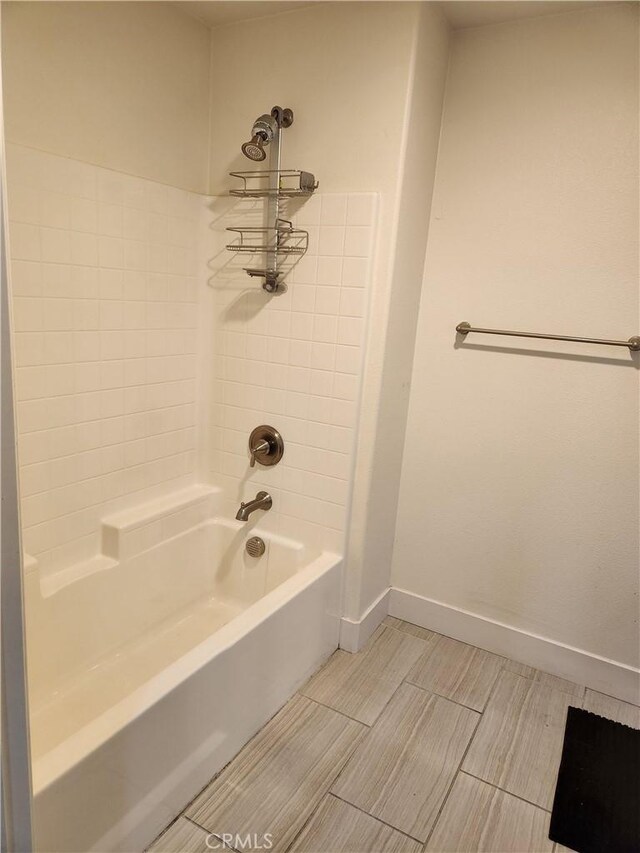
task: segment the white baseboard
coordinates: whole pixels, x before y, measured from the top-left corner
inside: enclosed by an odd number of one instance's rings
[[[390,615],[531,666],[634,704],[640,704],[640,670],[516,628],[397,588],[391,588],[389,599],[389,611]]]
[[[369,607],[358,622],[342,616],[340,631],[340,648],[346,651],[355,653],[362,648],[388,613],[390,591],[388,587]]]

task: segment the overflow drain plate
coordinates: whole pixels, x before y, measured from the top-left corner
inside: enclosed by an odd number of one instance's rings
[[[259,537],[255,536],[248,539],[246,545],[246,552],[252,557],[256,558],[260,557],[265,553],[266,547],[264,540]]]

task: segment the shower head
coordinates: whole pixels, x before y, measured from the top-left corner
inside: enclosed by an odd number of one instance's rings
[[[278,128],[278,124],[275,117],[265,113],[254,122],[251,132],[252,136],[251,140],[242,144],[241,149],[244,155],[249,159],[255,161],[263,161],[266,157],[266,152],[264,148],[273,138]]]
[[[251,140],[242,144],[241,149],[244,155],[251,160],[256,161],[263,161],[266,157],[266,153],[264,149],[264,138],[259,134],[255,134]]]

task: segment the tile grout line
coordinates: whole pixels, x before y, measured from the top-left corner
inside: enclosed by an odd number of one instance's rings
[[[420,840],[405,833],[375,816],[335,794],[332,790],[338,780],[344,772],[354,755],[358,747],[362,746],[370,735],[370,733],[383,715],[390,704],[395,697],[402,686],[407,683],[404,677],[394,690],[389,698],[373,722],[369,727],[366,723],[368,729],[357,748],[351,754],[333,781],[331,786],[325,796],[332,796],[372,818],[373,819],[397,832],[399,832],[406,837],[416,841],[417,843],[422,844]],[[425,640],[395,629],[381,621],[380,625],[383,629],[380,634],[373,643],[373,647],[384,634],[386,629],[388,629],[420,641],[427,645],[429,641]],[[410,671],[411,667],[408,668],[407,673]],[[482,715],[479,714],[479,721]],[[347,719],[353,719],[349,717]]]
[[[234,851],[234,853],[238,853],[238,851],[233,847],[229,845],[215,832],[211,832],[207,829],[199,824],[195,820],[183,814],[178,817],[183,817],[190,823],[207,834],[207,837],[213,836],[220,841],[222,845],[222,849],[227,850]],[[204,844],[207,844],[206,840]]]
[[[506,664],[511,661],[515,663],[521,663],[518,661],[498,653],[490,651],[479,646],[474,646],[473,644],[462,641],[448,635],[433,631],[431,629],[423,628],[424,631],[428,631],[435,637],[444,637],[453,640],[457,643],[468,646],[472,648],[487,652],[497,658],[501,659],[502,662],[500,671],[511,672],[536,683],[544,683],[539,680],[538,675],[553,675],[553,674],[529,665],[527,664],[522,664],[522,666],[528,666],[529,668],[535,670],[533,676],[523,674],[514,670],[511,670],[507,668]],[[432,638],[426,639],[402,630],[403,629],[388,624],[383,621],[381,624],[390,629],[399,633],[419,639],[423,640],[423,642],[429,643]],[[586,692],[589,688],[585,685],[582,685],[559,676],[553,676],[583,689],[582,701],[586,698]],[[571,694],[566,690],[560,687],[555,687],[555,689],[579,699],[575,694]],[[594,692],[599,692],[608,697],[618,701],[622,701],[613,696],[609,696],[609,694],[605,694],[600,691],[591,691]],[[405,682],[413,684],[417,687],[421,686],[405,678]],[[640,708],[640,705],[637,706],[632,703],[625,703]],[[455,702],[455,700],[448,698],[450,697],[442,696],[445,698]],[[469,708],[469,706],[463,705],[461,706],[464,707]],[[470,710],[476,710],[478,709],[470,708]],[[456,702],[456,704],[461,704],[463,703]],[[406,623],[410,625],[415,623]],[[414,626],[418,628],[423,626]],[[438,696],[443,694],[434,694]],[[554,685],[546,685],[550,687]]]
[[[362,808],[354,804],[334,793],[330,791],[327,796],[332,796],[337,799],[372,819],[407,838],[420,844],[424,843],[419,839],[399,829],[395,826],[374,815]]]
[[[348,715],[341,711],[314,698],[312,698],[303,693],[299,690],[296,695],[302,696],[303,698],[324,708],[340,715],[349,720],[364,726],[369,730],[372,728],[373,724],[369,724]]]
[[[403,679],[403,683],[409,685],[429,694],[443,699],[475,713],[482,715],[484,711],[464,704],[442,694],[436,692],[407,679]]]
[[[460,772],[462,764],[467,754],[476,732],[482,720],[482,714],[480,713],[473,732],[461,758],[455,773],[439,808],[436,817],[423,845],[423,851],[425,850],[435,830],[447,802],[448,798]]]
[[[331,780],[324,793],[319,799],[315,807],[311,811],[308,817],[303,823],[298,832],[294,836],[291,841],[286,847],[283,853],[290,849],[308,824],[315,815],[326,798],[331,795],[331,789],[342,772],[351,759],[353,755],[366,738],[370,729],[366,727],[363,737],[355,743],[352,749],[344,761],[342,766]],[[352,720],[352,718],[342,715],[347,719]]]
[[[476,725],[462,756],[452,780],[438,811],[432,827],[423,845],[424,852],[438,824],[454,785],[459,775],[462,771],[462,766],[483,719],[484,711],[487,707],[495,691],[502,669],[500,669],[496,674],[482,711],[478,712],[478,719]]]
[[[330,795],[327,791],[322,798],[321,798],[316,806],[311,812],[299,830],[294,836],[283,852],[284,853],[291,849],[298,839],[315,816],[327,797]]]
[[[304,686],[298,691],[297,695],[316,705],[327,709],[349,721],[357,723],[363,727],[361,740],[352,750],[309,815],[283,851],[290,850],[326,800],[331,797],[344,803],[406,838],[421,844],[424,852],[439,823],[454,785],[461,774],[485,784],[497,791],[508,795],[548,814],[550,810],[543,807],[462,769],[463,764],[474,741],[484,713],[488,707],[495,693],[497,684],[503,672],[513,672],[505,666],[510,659],[500,655],[495,656],[503,659],[502,663],[494,679],[483,707],[481,711],[463,704],[426,688],[409,680],[410,665],[407,673],[398,684],[372,723],[368,724],[304,694]],[[378,723],[401,688],[405,684],[428,694],[451,702],[478,715],[477,721],[449,787],[443,799],[431,829],[424,843],[340,796],[333,793],[333,788],[349,764],[359,747],[365,743],[369,733]],[[228,763],[209,780],[203,788],[174,820],[160,834],[159,838],[181,817],[185,817],[191,824],[208,833],[208,829],[184,813],[193,803],[238,756],[234,756]],[[383,636],[387,628],[396,634],[419,640],[425,646],[421,654],[429,647],[432,637],[427,638],[419,637],[383,622],[379,625],[382,629],[372,646]],[[572,696],[576,705],[583,706],[586,699],[586,688],[583,687],[582,697]],[[535,677],[523,676],[528,681],[536,683]],[[256,732],[255,737],[269,724],[270,720]],[[282,708],[277,710],[271,719],[281,712]],[[228,847],[227,849],[238,852],[234,847]],[[328,661],[318,671],[328,665]],[[244,748],[255,738],[250,739]],[[440,636],[432,631],[434,637]],[[217,837],[216,833],[210,833]]]
[[[524,798],[519,795],[515,794],[508,790],[488,781],[482,777],[476,776],[468,771],[460,769],[460,773],[478,781],[502,793],[515,798],[535,808],[550,814],[551,810]]]
[[[405,683],[404,678],[394,690],[382,709],[373,722],[370,726],[367,726],[367,731],[358,746],[362,746],[369,737],[371,732],[376,724],[380,719],[398,692],[401,686]],[[334,794],[332,790],[338,780],[344,772],[350,762],[355,754],[356,750],[354,750],[345,763],[333,781],[331,787],[327,793],[337,798],[344,802],[349,802]],[[380,638],[384,635],[385,631],[389,626],[385,625],[381,622],[380,624],[383,629],[380,633],[379,637],[377,637],[373,644],[374,646]],[[379,819],[375,817],[368,812],[367,812],[350,803],[349,804],[371,817],[377,820]],[[384,823],[382,820],[378,822]],[[414,840],[419,841],[418,838]],[[402,632],[395,632],[398,633],[404,633]],[[390,827],[394,829],[396,827]],[[389,824],[384,824],[389,826]]]

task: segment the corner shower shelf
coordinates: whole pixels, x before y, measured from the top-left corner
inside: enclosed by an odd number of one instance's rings
[[[309,197],[317,189],[318,183],[312,173],[300,170],[252,170],[230,172],[230,176],[238,178],[243,182],[242,187],[231,189],[230,194],[237,197],[250,198],[262,198],[276,196],[282,198]]]

